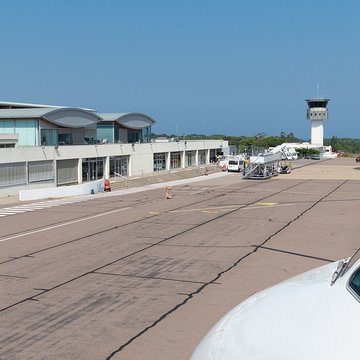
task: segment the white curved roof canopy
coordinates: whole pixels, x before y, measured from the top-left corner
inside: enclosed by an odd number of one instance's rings
[[[42,119],[43,118],[57,125],[65,127],[77,128],[81,128],[89,126],[97,123],[101,121],[101,119],[96,113],[77,108],[63,108],[61,109],[56,109],[47,113],[42,115]]]
[[[104,120],[102,121],[107,121],[116,122],[121,125],[128,128],[133,129],[140,129],[147,128],[155,124],[155,120],[147,115],[140,113],[103,113],[98,115]]]
[[[96,124],[102,120],[95,112],[84,110],[86,109],[74,108],[36,108],[14,109],[0,109],[0,118],[7,119],[27,119],[42,118],[50,122],[59,126],[73,128],[81,128]]]

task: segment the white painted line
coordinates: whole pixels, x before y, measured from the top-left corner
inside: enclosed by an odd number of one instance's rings
[[[130,209],[130,207],[125,207],[127,208],[123,208],[110,211],[100,214],[92,215],[88,217],[81,219],[75,220],[60,224],[51,226],[36,230],[27,232],[20,234],[8,237],[0,240],[0,242],[3,242],[30,235],[46,231],[65,226],[85,221],[104,216],[114,213]]]
[[[67,200],[66,201],[62,200],[56,200],[45,202],[36,203],[20,205],[12,207],[4,208],[0,208],[0,213],[2,218],[3,217],[9,215],[13,215],[21,213],[29,212],[37,210],[41,210],[53,207],[58,206],[76,203],[85,200],[83,199],[75,199],[71,201]]]
[[[45,207],[43,206],[28,206],[20,208],[24,210],[33,209],[42,209]]]

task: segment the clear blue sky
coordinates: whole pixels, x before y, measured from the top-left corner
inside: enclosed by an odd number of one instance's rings
[[[316,96],[318,81],[320,85],[320,94],[331,99],[329,106],[330,119],[325,123],[325,137],[360,137],[358,102],[360,91],[360,20],[360,1],[356,0],[266,0],[82,0],[0,0],[0,28],[1,38],[0,67],[1,71],[0,100],[90,107],[102,112],[144,112],[158,121],[152,131],[158,133],[199,134],[252,135],[263,132],[269,135],[278,135],[282,130],[307,140],[310,136],[310,123],[306,118],[306,98]]]

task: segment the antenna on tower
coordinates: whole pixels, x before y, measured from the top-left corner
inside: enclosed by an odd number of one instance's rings
[[[319,99],[319,82],[317,82],[317,99]]]

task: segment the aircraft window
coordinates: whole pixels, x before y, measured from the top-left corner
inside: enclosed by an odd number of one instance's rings
[[[356,294],[360,296],[360,268],[352,277],[350,281],[350,286],[356,293]]]

